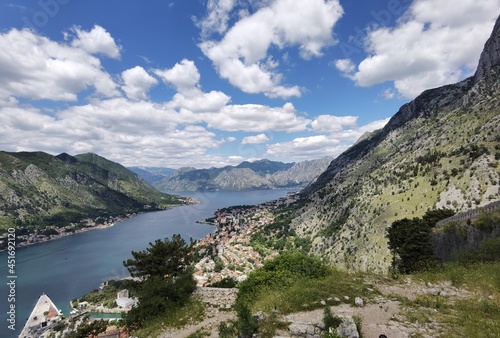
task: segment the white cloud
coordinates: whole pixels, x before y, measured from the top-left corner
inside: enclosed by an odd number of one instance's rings
[[[207,7],[207,16],[201,21],[198,24],[202,31],[201,32],[202,37],[205,37],[213,33],[223,34],[227,30],[228,26],[229,17],[230,13],[236,4],[234,0],[208,0]]]
[[[221,142],[217,140],[215,134],[203,127],[194,125],[178,126],[182,121],[175,112],[166,110],[163,106],[145,101],[132,102],[122,98],[92,102],[83,106],[72,107],[60,112],[54,117],[45,115],[43,111],[34,108],[0,107],[0,149],[15,151],[44,151],[55,154],[62,152],[74,154],[90,151],[127,165],[155,165],[162,164],[177,167],[183,166],[187,163],[205,165],[210,157],[206,153],[208,149],[217,148]]]
[[[130,69],[125,70],[122,74],[122,78],[124,82],[122,88],[130,99],[135,100],[146,100],[148,97],[148,92],[150,88],[158,83],[158,80],[157,80],[146,72],[143,67],[137,66]]]
[[[302,95],[299,86],[282,86],[283,76],[276,70],[277,62],[269,58],[268,52],[271,46],[281,49],[293,46],[298,46],[302,58],[307,59],[322,56],[322,49],[333,44],[332,29],[344,12],[337,0],[277,0],[270,3],[262,4],[253,14],[245,15],[231,27],[220,41],[206,40],[199,44],[202,51],[213,63],[220,76],[228,80],[231,84],[248,93],[263,93],[270,97],[280,97],[285,98]],[[211,14],[222,8],[220,1],[210,12],[207,18],[207,25],[212,25]],[[229,11],[234,8],[234,4],[228,2],[224,7],[225,19],[229,15]],[[220,31],[225,31],[224,25],[216,22],[215,26],[220,28]]]
[[[266,155],[281,159],[292,159],[295,161],[300,161],[321,158],[327,156],[336,157],[345,150],[349,146],[342,144],[339,140],[323,135],[296,138],[288,142],[284,142],[268,145]]]
[[[348,59],[339,59],[334,62],[334,66],[340,71],[342,72],[345,77],[353,79],[352,73],[356,70],[356,66],[352,60]]]
[[[312,121],[298,115],[294,106],[290,103],[286,103],[283,107],[271,107],[263,105],[252,104],[240,105],[230,105],[226,106],[216,113],[203,115],[203,120],[207,123],[209,128],[227,131],[263,132],[270,131],[298,132],[306,130],[306,126]]]
[[[172,100],[167,104],[169,108],[196,113],[203,112],[215,112],[219,111],[230,101],[230,97],[219,91],[212,91],[208,93],[203,92],[200,88],[199,82],[200,78],[200,74],[194,62],[190,60],[184,59],[179,63],[175,64],[171,69],[167,69],[161,70],[157,69],[153,72],[160,77],[165,82],[174,86],[177,91]]]
[[[458,4],[451,0],[415,0],[407,12],[400,19],[395,28],[381,27],[370,30],[365,41],[365,46],[368,56],[354,70],[351,66],[352,61],[344,59],[336,62],[336,67],[360,86],[370,86],[392,80],[398,92],[406,98],[413,98],[426,89],[458,81],[473,74],[484,44],[491,32],[494,23],[500,11],[500,3],[496,0],[463,0]]]
[[[266,134],[259,134],[257,135],[245,137],[242,141],[242,144],[261,144],[266,142],[270,140],[269,139]]]
[[[197,87],[200,79],[200,74],[194,62],[190,60],[184,59],[179,63],[177,63],[174,67],[170,69],[161,70],[157,69],[153,72],[160,77],[164,82],[172,84],[176,88],[178,92],[185,94],[190,92]]]
[[[315,131],[321,131],[330,134],[326,135],[320,135],[296,138],[291,141],[272,144],[267,145],[267,149],[266,156],[274,157],[278,159],[299,161],[315,159],[327,156],[336,157],[348,148],[365,133],[374,131],[383,128],[389,120],[389,118],[381,120],[374,121],[360,127],[356,126],[357,117],[349,116],[339,117],[326,115],[322,115],[313,122],[332,122],[338,127],[328,128],[329,127],[316,128]],[[343,129],[342,126],[350,126],[350,129]],[[340,124],[335,124],[335,121],[341,121]]]
[[[120,58],[120,48],[115,42],[113,38],[110,33],[106,31],[102,26],[95,25],[92,30],[87,32],[83,30],[79,27],[74,27],[72,31],[76,34],[76,38],[72,42],[73,46],[84,50],[91,54],[103,54],[111,58],[117,59]]]
[[[208,93],[205,93],[200,90],[194,90],[189,93],[191,94],[186,96],[180,93],[175,94],[171,102],[168,103],[168,106],[182,110],[186,110],[190,112],[197,113],[218,112],[226,106],[230,99],[230,97],[223,93],[219,91],[212,91]]]
[[[381,95],[386,99],[391,99],[397,96],[397,92],[392,88],[387,88],[389,89],[385,89]]]
[[[321,133],[328,133],[330,134],[336,132],[342,131],[344,128],[344,126],[356,126],[358,117],[352,116],[343,116],[323,115],[319,115],[311,124],[312,128],[314,132]]]
[[[381,129],[389,122],[390,118],[385,118],[387,119],[377,120],[373,121],[365,125],[362,126],[357,130],[362,133],[369,132],[373,132],[373,131]]]
[[[166,82],[174,85],[178,92],[173,97],[171,101],[165,104],[167,108],[178,111],[186,123],[206,123],[209,128],[220,130],[229,131],[263,132],[272,130],[279,131],[293,132],[306,130],[306,126],[311,121],[298,115],[296,109],[291,103],[287,103],[281,107],[273,107],[257,104],[229,105],[230,97],[219,91],[203,92],[199,87],[200,74],[194,62],[190,60],[184,59],[172,68],[163,70],[155,70],[155,74],[159,76]]]
[[[97,94],[108,97],[118,96],[119,94],[115,84],[110,75],[103,70],[99,59],[80,48],[58,43],[36,34],[28,29],[21,30],[13,29],[5,33],[0,33],[0,76],[2,80],[0,84],[0,100],[11,96],[22,98],[38,100],[73,101],[77,100],[77,95],[89,87],[94,87]]]

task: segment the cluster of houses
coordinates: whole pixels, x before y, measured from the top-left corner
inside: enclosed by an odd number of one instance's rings
[[[296,194],[291,194],[282,199],[254,206],[237,206],[218,210],[210,221],[215,225],[215,231],[198,242],[197,247],[202,258],[195,266],[194,276],[198,286],[206,286],[220,281],[226,278],[230,278],[239,281],[245,280],[250,272],[263,265],[263,261],[275,256],[278,252],[270,251],[264,257],[250,245],[252,234],[259,232],[267,225],[274,221],[272,210],[282,205],[290,204],[298,198]]]

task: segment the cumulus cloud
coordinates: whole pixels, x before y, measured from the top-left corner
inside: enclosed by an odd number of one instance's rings
[[[287,103],[280,107],[273,107],[257,104],[230,105],[230,97],[219,91],[203,92],[199,86],[200,75],[195,63],[190,60],[185,59],[170,69],[153,71],[164,81],[173,85],[178,91],[173,97],[171,101],[164,104],[169,108],[178,112],[184,118],[186,123],[206,123],[209,128],[227,131],[263,132],[272,130],[290,132],[304,131],[310,120],[299,115],[292,103]]]
[[[324,135],[296,138],[288,142],[284,142],[268,145],[266,155],[280,159],[293,158],[297,161],[307,160],[321,158],[327,156],[331,156],[336,157],[345,150],[349,146],[342,144],[339,140]]]
[[[294,107],[291,103],[287,103],[281,107],[272,107],[264,105],[251,104],[239,105],[228,105],[223,108],[219,112],[211,114],[205,114],[203,117],[209,128],[227,131],[263,132],[270,131],[297,132],[306,130],[307,126],[311,121],[299,115]]]
[[[323,115],[319,115],[311,124],[312,130],[318,133],[328,133],[330,134],[336,132],[342,131],[344,128],[344,126],[356,126],[358,117],[352,116],[343,116]]]
[[[139,66],[129,69],[125,70],[122,74],[122,78],[124,82],[122,89],[127,95],[127,97],[133,100],[146,100],[148,97],[148,92],[150,88],[158,83],[156,79],[147,73],[145,69]]]
[[[358,139],[367,132],[371,132],[383,128],[390,119],[377,120],[362,126],[357,126],[357,122],[358,118],[353,116],[345,116],[341,117],[326,115],[321,115],[311,123],[314,131],[327,133],[327,134],[296,138],[291,141],[285,142],[281,142],[267,145],[266,156],[270,156],[284,160],[292,158],[296,161],[310,160],[328,156],[335,157],[339,155],[352,145],[354,141]],[[343,127],[350,127],[346,129]]]
[[[252,14],[245,15],[228,30],[220,41],[206,39],[199,45],[202,51],[213,63],[220,76],[228,80],[231,84],[248,93],[263,93],[270,97],[280,97],[285,98],[302,95],[299,86],[282,86],[283,76],[277,69],[278,63],[269,56],[269,48],[274,47],[281,49],[293,46],[298,46],[302,58],[308,59],[321,56],[323,48],[332,45],[335,41],[332,36],[332,29],[343,13],[342,8],[337,0],[277,0],[270,3],[266,2]],[[234,3],[218,1],[217,3],[210,1],[209,6],[209,13],[206,20],[207,27],[217,27],[220,32],[226,31],[227,19],[230,11],[235,8]],[[220,11],[224,13],[223,22],[213,21],[211,16]]]
[[[359,86],[370,86],[388,81],[392,82],[399,93],[406,98],[413,98],[426,89],[458,81],[474,73],[483,46],[491,31],[500,10],[500,3],[496,0],[486,0],[482,1],[468,0],[461,1],[459,6],[451,0],[414,0],[407,12],[401,17],[394,28],[380,27],[369,30],[364,46],[368,56],[355,67],[353,61],[348,59],[340,59],[335,62],[336,67],[347,77],[353,79]]]
[[[4,33],[0,33],[0,76],[2,80],[0,84],[0,98],[14,97],[38,100],[73,101],[77,100],[77,95],[89,87],[95,87],[96,94],[107,97],[119,96],[116,85],[109,74],[103,70],[99,59],[92,55],[85,49],[55,42],[26,29],[22,30],[13,29]]]
[[[0,108],[0,148],[13,151],[34,150],[46,151],[50,153],[68,152],[73,154],[92,151],[116,161],[129,165],[143,165],[165,163],[175,167],[185,165],[188,161],[194,164],[204,164],[202,157],[208,162],[207,150],[218,147],[221,143],[214,133],[201,126],[192,125],[180,126],[182,121],[176,113],[167,110],[161,105],[145,101],[130,101],[123,98],[113,99],[93,102],[86,105],[72,107],[58,112],[54,117],[45,115],[43,111],[34,108],[6,107]]]
[[[154,70],[154,73],[160,77],[163,81],[170,84],[174,86],[178,92],[183,93],[188,93],[197,88],[200,78],[200,74],[194,62],[190,60],[184,59],[179,63],[175,64],[173,68],[161,70],[159,69]]]
[[[72,45],[77,48],[81,48],[91,54],[102,54],[112,58],[116,59],[120,58],[120,48],[115,42],[113,38],[110,33],[106,31],[102,26],[95,25],[92,30],[88,31],[84,31],[79,27],[74,27],[72,31],[76,34],[76,38],[72,40]]]
[[[242,143],[243,144],[261,144],[266,142],[270,140],[269,139],[266,134],[261,133],[263,134],[253,135],[255,136],[250,136],[243,138]]]

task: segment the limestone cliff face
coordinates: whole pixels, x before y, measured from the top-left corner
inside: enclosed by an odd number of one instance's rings
[[[425,91],[413,101],[402,106],[385,127],[360,141],[331,162],[327,170],[323,173],[302,192],[307,203],[298,212],[292,224],[297,233],[313,240],[312,252],[325,257],[341,268],[352,270],[372,270],[385,272],[390,264],[390,254],[387,245],[386,230],[395,220],[422,216],[427,210],[443,206],[461,212],[500,199],[500,61],[499,52],[500,26],[498,20],[491,37],[486,44],[475,76],[457,83]]]
[[[500,64],[500,17],[496,22],[491,37],[486,41],[484,49],[481,55],[478,67],[474,76],[474,82],[476,83],[482,79],[490,70]]]

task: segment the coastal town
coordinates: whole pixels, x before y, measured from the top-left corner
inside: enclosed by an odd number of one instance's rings
[[[214,232],[196,243],[195,249],[202,258],[196,263],[194,276],[198,286],[207,286],[225,279],[231,279],[237,282],[245,280],[251,271],[262,266],[264,261],[278,255],[278,251],[267,248],[258,250],[251,243],[252,236],[260,232],[268,225],[273,223],[275,219],[273,211],[280,207],[286,206],[298,200],[298,194],[290,193],[284,197],[277,200],[257,205],[250,206],[246,205],[220,209],[216,211],[214,217],[206,220],[215,227]]]
[[[118,223],[135,217],[138,213],[128,213],[123,215],[111,216],[99,216],[95,218],[82,219],[79,223],[72,222],[64,226],[48,225],[36,231],[29,231],[25,229],[16,230],[16,247],[23,247],[58,239],[68,236],[92,230],[104,229],[113,226]],[[183,204],[190,205],[199,204],[200,202],[191,197],[187,197],[183,198]],[[0,235],[0,251],[4,250],[4,249],[8,234]],[[166,207],[155,207],[159,210],[166,210],[172,207],[168,206]],[[146,205],[144,209],[148,209]]]
[[[19,232],[16,236],[16,247],[22,247],[58,239],[71,235],[84,232],[91,230],[104,229],[113,226],[118,223],[134,217],[137,213],[124,214],[126,215],[103,217],[98,217],[94,219],[85,219],[77,223],[70,223],[64,227],[50,226],[44,227],[43,231],[31,232],[25,232],[27,233]],[[2,245],[5,240],[5,235],[0,238],[0,248]]]
[[[260,232],[268,225],[273,223],[275,219],[273,211],[281,207],[289,205],[298,199],[298,195],[290,192],[285,197],[258,205],[247,205],[225,208],[217,210],[212,218],[200,222],[208,223],[214,225],[214,232],[195,243],[195,250],[200,258],[195,265],[195,271],[193,275],[198,287],[210,286],[225,279],[231,279],[238,283],[245,280],[250,272],[263,265],[264,261],[278,255],[277,251],[268,248],[264,251],[251,246],[252,235]],[[129,296],[128,290],[124,289],[117,292],[113,307],[107,307],[102,304],[94,304],[85,300],[87,295],[78,300],[72,302],[73,310],[67,320],[55,306],[47,295],[42,295],[23,329],[22,337],[37,337],[62,336],[66,333],[87,322],[87,315],[94,312],[101,313],[118,314],[129,311],[137,300]],[[76,231],[84,231],[112,226],[115,223],[133,216],[132,214],[119,218],[110,218],[98,224],[89,220],[84,223],[85,227]],[[128,333],[110,323],[105,331],[97,337],[128,337]],[[97,292],[103,292],[108,287],[108,283],[104,282]],[[25,240],[35,242],[37,237],[30,237]],[[68,230],[76,225],[68,225]]]

